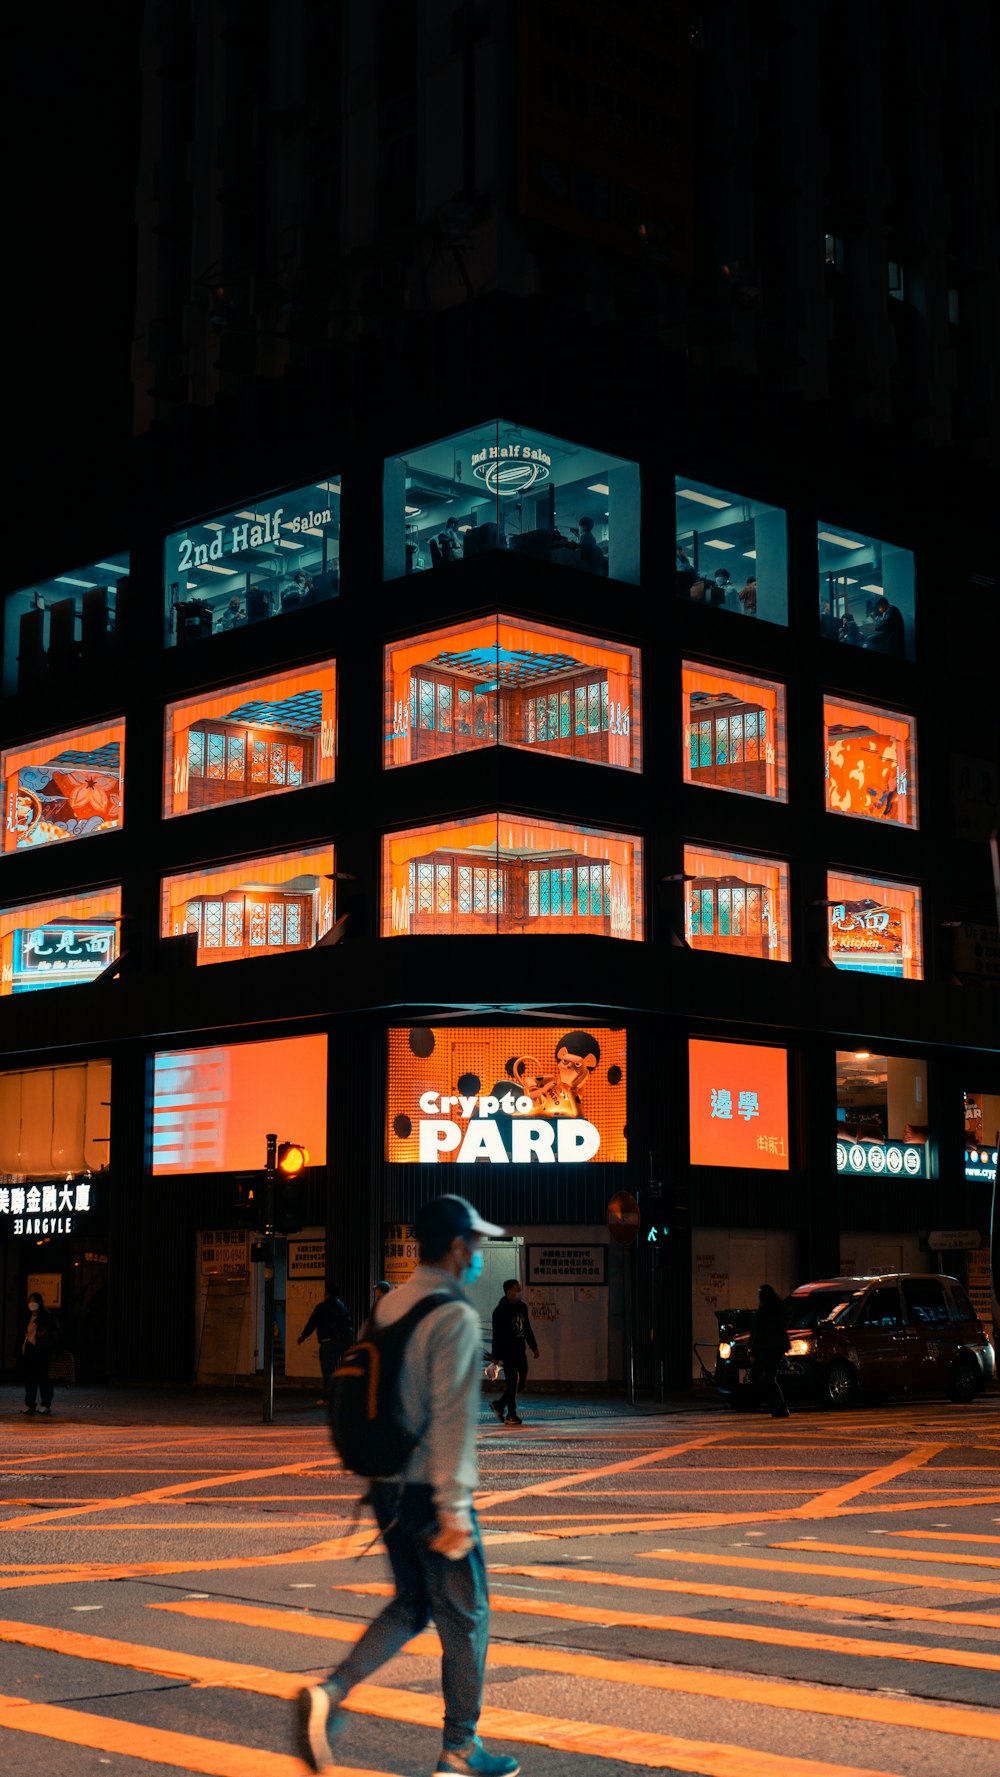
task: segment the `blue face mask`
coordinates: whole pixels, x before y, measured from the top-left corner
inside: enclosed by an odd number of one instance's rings
[[[470,1262],[463,1270],[459,1280],[462,1285],[467,1287],[477,1282],[483,1272],[484,1259],[481,1249],[477,1249],[472,1252]]]

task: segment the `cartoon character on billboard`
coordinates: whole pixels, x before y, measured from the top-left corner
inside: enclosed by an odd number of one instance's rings
[[[530,1099],[532,1108],[527,1114],[533,1117],[579,1117],[584,1115],[579,1092],[600,1060],[600,1045],[591,1034],[581,1031],[572,1031],[559,1040],[555,1049],[555,1072],[547,1075],[537,1057],[529,1055],[518,1058],[513,1065],[513,1076],[524,1096]]]

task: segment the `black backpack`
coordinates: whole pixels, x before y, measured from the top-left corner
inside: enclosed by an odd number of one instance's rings
[[[397,1321],[381,1327],[372,1319],[365,1327],[361,1338],[346,1349],[334,1374],[329,1414],[333,1443],[346,1469],[366,1478],[399,1475],[419,1439],[402,1425],[399,1410],[399,1388],[403,1357],[411,1333],[427,1314],[454,1298],[442,1292],[425,1296]]]

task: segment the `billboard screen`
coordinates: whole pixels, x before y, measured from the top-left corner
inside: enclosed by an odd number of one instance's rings
[[[787,1050],[776,1047],[692,1039],[689,1044],[690,1161],[693,1165],[789,1170],[789,1142]]]
[[[267,1132],[276,1132],[280,1140],[300,1141],[308,1148],[311,1164],[323,1164],[326,1157],[326,1035],[299,1037],[157,1053],[154,1062],[151,1169],[154,1175],[241,1171],[264,1167]]]
[[[386,1106],[385,1157],[388,1162],[519,1163],[563,1164],[597,1160],[615,1163],[626,1162],[626,1032],[606,1027],[571,1028],[551,1025],[483,1028],[448,1024],[389,1029]]]
[[[0,752],[0,773],[4,800],[3,851],[28,849],[114,830],[122,825],[122,780],[125,728],[121,720],[98,728],[67,731],[31,746]]]

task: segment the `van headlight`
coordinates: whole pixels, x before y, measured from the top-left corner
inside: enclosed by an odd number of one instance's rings
[[[811,1355],[814,1349],[814,1340],[810,1338],[796,1338],[791,1340],[788,1350],[788,1355],[794,1357],[803,1357]]]
[[[728,1361],[732,1354],[732,1346],[730,1342],[724,1341],[719,1343],[718,1352],[719,1358],[723,1361]]]

